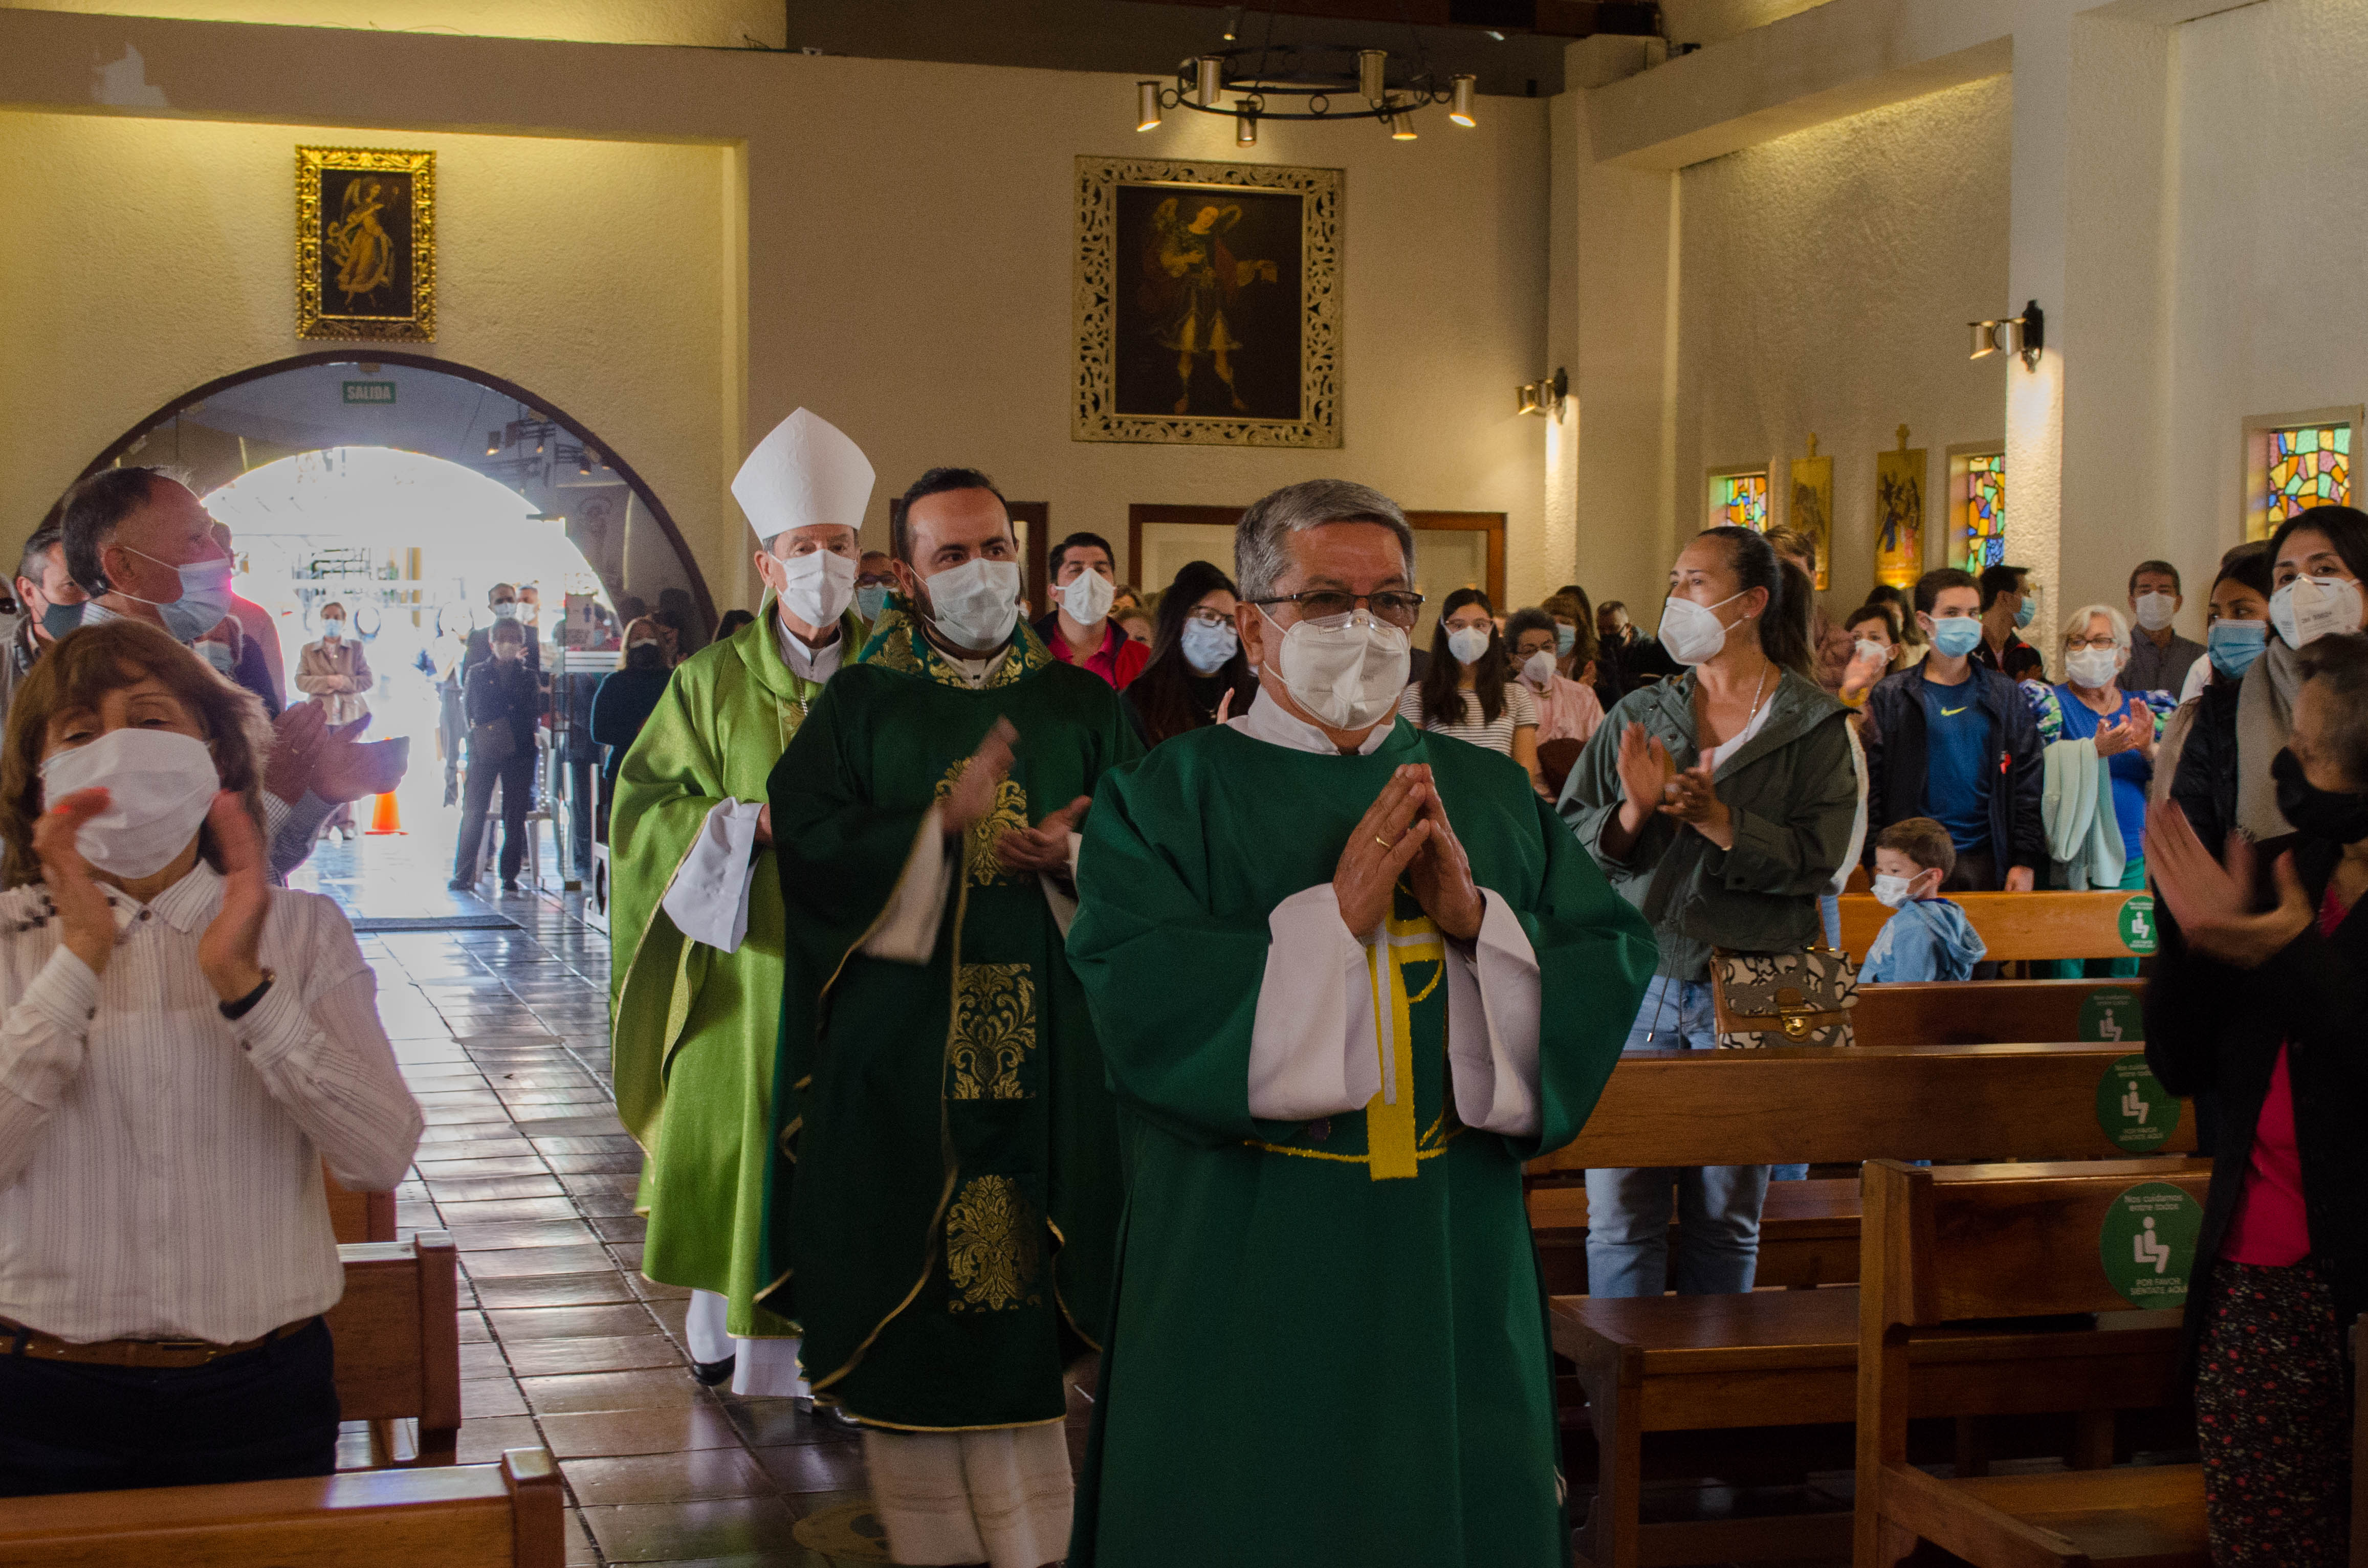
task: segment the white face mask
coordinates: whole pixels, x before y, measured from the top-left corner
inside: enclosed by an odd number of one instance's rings
[[[1282,632],[1279,647],[1269,650],[1267,667],[1304,711],[1319,723],[1340,732],[1368,729],[1392,712],[1406,683],[1410,661],[1406,633],[1358,609],[1346,616],[1298,621],[1285,631],[1268,614],[1268,623]]]
[[[1114,584],[1096,569],[1087,568],[1073,581],[1058,589],[1064,607],[1072,619],[1085,626],[1092,626],[1106,618],[1114,601],[1116,590]]]
[[[2157,591],[2139,596],[2135,606],[2136,619],[2140,626],[2150,631],[2157,631],[2170,625],[2176,614],[2177,601],[2173,596]]]
[[[2120,661],[2118,650],[2086,648],[2066,653],[2066,664],[2067,676],[2073,683],[2084,688],[2096,689],[2110,684],[2119,673]]]
[[[1489,632],[1484,628],[1465,627],[1453,631],[1448,639],[1449,652],[1461,665],[1469,665],[1478,663],[1487,651],[1490,641]]]
[[[2357,585],[2344,578],[2299,576],[2276,591],[2270,603],[2270,619],[2289,648],[2298,649],[2324,635],[2359,631],[2362,600]]]
[[[493,605],[494,615],[499,619],[507,620],[515,619],[518,613],[518,605],[512,601],[499,601]]]
[[[1530,684],[1542,691],[1547,687],[1556,669],[1554,654],[1551,650],[1541,650],[1527,657],[1521,667],[1521,674]]]
[[[343,620],[324,620],[321,624],[322,636],[324,640],[332,642],[341,641],[345,629]]]
[[[1858,639],[1854,644],[1854,653],[1860,658],[1875,658],[1888,664],[1891,650],[1884,644],[1870,639]]]
[[[1684,665],[1696,665],[1716,655],[1723,649],[1730,626],[1716,616],[1716,609],[1744,596],[1740,593],[1709,607],[1678,597],[1668,597],[1659,629],[1659,641],[1670,657]]]
[[[999,648],[1011,633],[1018,619],[1021,575],[1017,562],[976,557],[923,580],[928,618],[951,642],[963,649],[983,650]]]
[[[81,827],[76,842],[78,850],[90,864],[121,878],[137,879],[161,870],[187,847],[204,820],[222,784],[211,754],[204,743],[176,732],[123,729],[109,732],[84,745],[54,755],[42,765],[43,801],[51,803],[82,790],[100,785],[109,790],[109,806]]]
[[[837,623],[853,599],[859,563],[855,560],[825,551],[819,550],[787,559],[775,558],[780,575],[775,585],[778,596],[790,613],[819,631]]]
[[[1887,874],[1878,874],[1873,879],[1872,892],[1878,902],[1888,908],[1898,909],[1909,901],[1909,891],[1914,879]]]

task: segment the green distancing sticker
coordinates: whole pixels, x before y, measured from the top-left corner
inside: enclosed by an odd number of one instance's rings
[[[2187,1298],[2203,1218],[2203,1208],[2180,1187],[2154,1181],[2132,1187],[2112,1199],[2100,1229],[2100,1256],[2108,1282],[2133,1308],[2180,1308]]]
[[[2150,1153],[2167,1142],[2178,1128],[2181,1110],[2180,1099],[2169,1093],[2152,1074],[2143,1055],[2135,1054],[2122,1057],[2110,1065],[2100,1078],[2096,1096],[2096,1113],[2101,1128],[2122,1151]]]
[[[2133,954],[2148,955],[2157,950],[2158,939],[2155,903],[2149,894],[2139,893],[2126,900],[2119,911],[2119,933],[2124,945]]]
[[[2138,994],[2126,989],[2108,988],[2093,992],[2082,1003],[2078,1021],[2078,1038],[2082,1042],[2106,1042],[2138,1041],[2144,1039],[2142,1007]]]

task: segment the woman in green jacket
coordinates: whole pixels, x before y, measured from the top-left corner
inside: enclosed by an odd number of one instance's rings
[[[1708,969],[1713,948],[1764,954],[1799,951],[1820,936],[1817,897],[1847,858],[1860,796],[1842,707],[1811,679],[1804,607],[1814,590],[1799,567],[1782,562],[1759,533],[1726,526],[1697,535],[1673,565],[1659,642],[1688,672],[1623,698],[1594,733],[1565,786],[1559,811],[1614,886],[1654,926],[1661,959],[1627,1041],[1627,1050],[1713,1049],[1717,1041]],[[1752,1288],[1768,1166],[1588,1171],[1590,1290],[1598,1296],[1641,1296],[1741,1292]],[[1673,1267],[1668,1252],[1674,1187],[1680,1238]]]

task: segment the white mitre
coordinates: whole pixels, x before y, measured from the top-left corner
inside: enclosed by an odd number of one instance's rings
[[[848,436],[803,406],[780,424],[753,450],[732,482],[732,492],[762,545],[781,533],[809,525],[828,524],[860,529],[876,477],[872,465]]]

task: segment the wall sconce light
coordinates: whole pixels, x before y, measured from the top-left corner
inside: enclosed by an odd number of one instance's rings
[[[1559,420],[1563,414],[1567,393],[1568,382],[1565,370],[1558,368],[1552,376],[1517,388],[1518,413],[1524,415],[1536,415]]]
[[[1970,358],[1978,359],[2001,350],[2020,354],[2027,367],[2035,370],[2044,347],[2044,313],[2034,300],[2027,303],[2024,312],[2016,317],[1968,323],[1972,336]]]
[[[1161,85],[1158,81],[1143,81],[1138,83],[1138,131],[1147,131],[1159,126],[1162,122]]]

